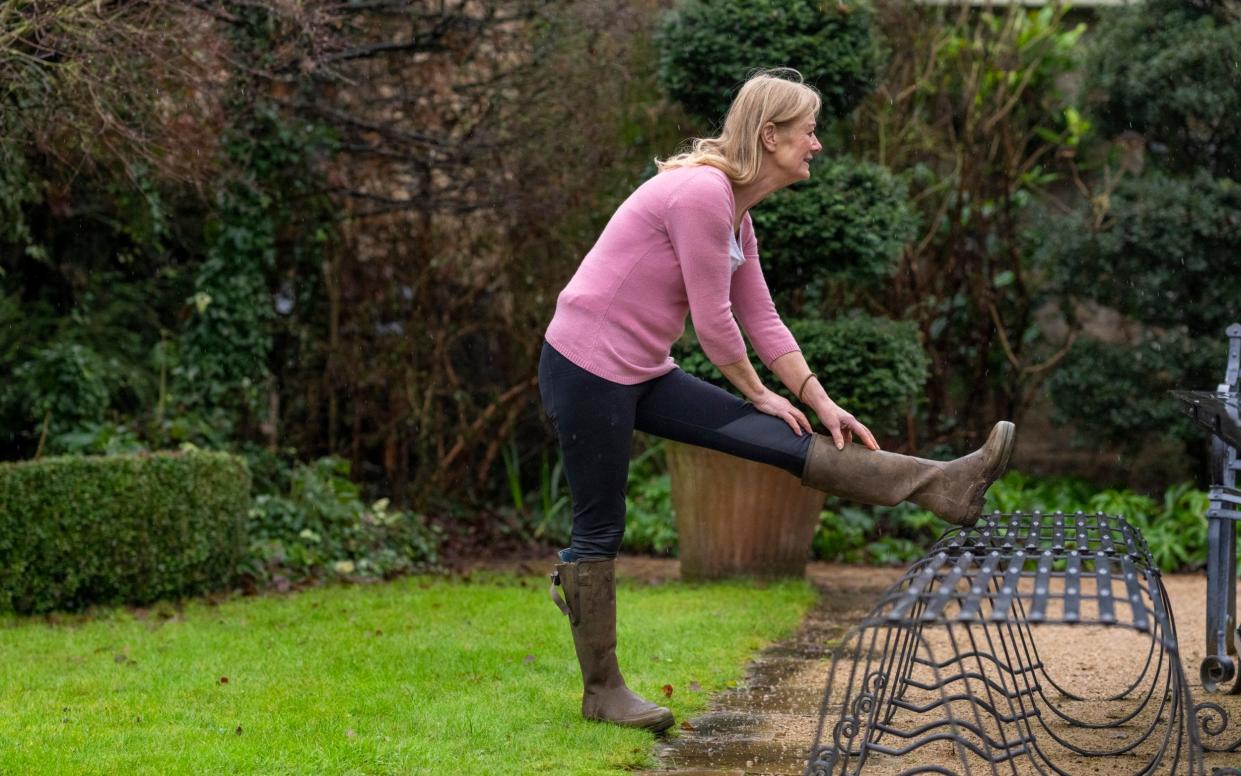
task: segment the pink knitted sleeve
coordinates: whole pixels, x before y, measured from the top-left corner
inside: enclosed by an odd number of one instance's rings
[[[731,292],[733,310],[761,361],[769,368],[775,359],[787,353],[800,350],[798,343],[783,322],[776,310],[760,266],[757,241],[748,212],[742,226],[743,250],[747,259],[733,274]]]
[[[680,266],[694,329],[704,353],[713,364],[720,365],[734,363],[746,357],[745,343],[731,311],[730,288],[732,281],[729,254],[732,200],[727,179],[714,175],[694,176],[669,196],[665,211],[665,226]]]

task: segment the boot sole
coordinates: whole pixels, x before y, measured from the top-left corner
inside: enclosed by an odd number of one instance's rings
[[[672,726],[675,720],[673,715],[670,711],[666,711],[650,720],[644,720],[640,718],[633,720],[616,720],[599,717],[587,717],[590,721],[603,722],[625,727],[643,729],[658,733],[665,731]]]
[[[1015,445],[1015,425],[1008,421],[999,421],[995,427],[1000,437],[1000,455],[996,465],[986,473],[987,486],[982,488],[971,506],[971,512],[975,517],[975,522],[981,515],[982,509],[985,503],[985,495],[991,484],[1007,470],[1013,449]]]
[[[1007,470],[1013,449],[1015,445],[1015,425],[1008,421],[1000,421],[997,425],[1001,435],[1001,455],[998,464],[994,470],[988,473],[991,480],[997,479]]]

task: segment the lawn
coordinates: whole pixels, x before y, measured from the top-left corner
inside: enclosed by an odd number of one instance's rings
[[[0,619],[0,773],[231,774],[243,773],[422,774],[614,774],[651,762],[652,734],[583,721],[579,715],[580,683],[567,623],[547,597],[545,578],[492,575],[466,580],[418,576],[376,585],[323,587],[289,595],[232,599],[218,604],[193,599],[179,611],[167,604],[144,610],[109,609],[78,616]],[[705,706],[707,695],[739,679],[747,656],[763,644],[790,634],[816,594],[803,581],[763,585],[742,582],[706,585],[623,583],[619,592],[621,665],[632,688],[671,707],[679,721]]]

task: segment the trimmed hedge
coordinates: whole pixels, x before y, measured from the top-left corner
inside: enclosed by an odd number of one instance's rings
[[[228,584],[245,549],[247,516],[250,505],[250,474],[243,460],[230,454],[196,451],[95,457],[68,456],[0,465],[0,611],[30,613],[79,608],[92,604],[147,603],[163,598],[199,593]]]

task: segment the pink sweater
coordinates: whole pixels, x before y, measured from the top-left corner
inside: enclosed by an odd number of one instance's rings
[[[752,221],[747,211],[741,227],[741,243],[747,259],[733,273],[729,259],[730,231],[735,205],[730,181],[722,171],[706,165],[667,170],[644,183],[620,206],[560,296],[546,334],[548,343],[572,362],[595,375],[620,384],[634,384],[656,378],[676,368],[669,349],[683,333],[687,311],[705,355],[716,365],[733,363],[747,357],[738,320],[762,362],[768,367],[777,357],[800,348],[777,314],[761,271]]]

